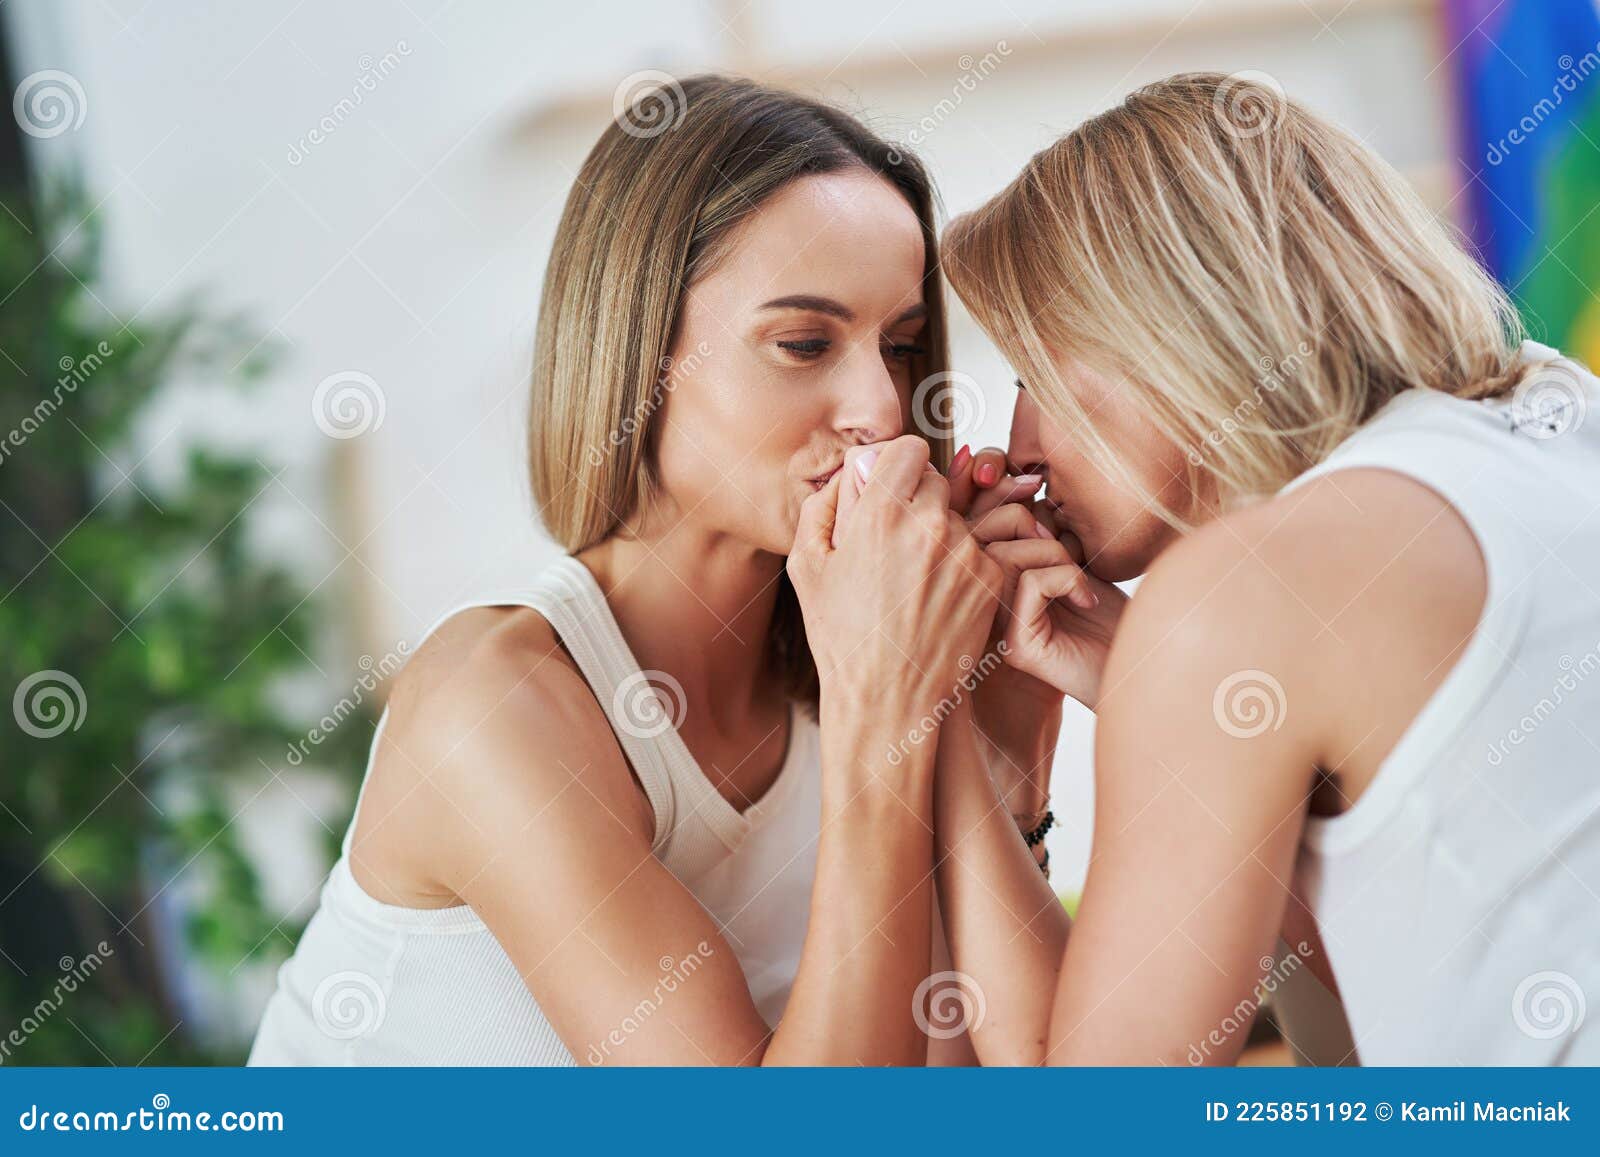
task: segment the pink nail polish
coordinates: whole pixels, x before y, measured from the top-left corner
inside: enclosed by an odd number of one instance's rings
[[[866,481],[869,477],[873,465],[878,455],[876,451],[869,450],[858,457],[855,464],[858,473],[862,481]]]
[[[954,478],[964,469],[971,457],[970,445],[963,444],[955,455],[948,470],[948,477]]]
[[[1040,539],[1053,540],[1054,536],[1044,524],[1036,519],[1033,525],[1035,536]]]
[[[992,463],[985,463],[977,468],[974,477],[979,484],[985,486],[991,486],[998,480],[999,474],[998,467]]]
[[[1020,487],[1031,487],[1036,488],[1041,485],[1043,480],[1042,476],[1029,474],[1018,476],[1013,479],[1013,485]]]

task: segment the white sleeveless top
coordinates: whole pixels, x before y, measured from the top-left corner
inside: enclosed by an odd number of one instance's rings
[[[604,712],[655,813],[653,853],[704,905],[739,960],[757,1008],[769,1025],[776,1025],[788,998],[806,932],[820,821],[820,760],[817,727],[799,708],[792,711],[791,739],[780,773],[763,797],[741,814],[725,800],[697,765],[666,712],[658,712],[641,673],[594,578],[581,562],[566,556],[542,573],[532,588],[456,608],[521,604],[543,614],[577,663]],[[576,1062],[548,1022],[500,944],[470,906],[419,910],[382,903],[364,892],[348,868],[354,816],[315,913],[291,958],[282,966],[250,1055],[251,1065],[570,1065]],[[378,723],[371,750],[376,753],[388,712]]]
[[[1291,488],[1333,471],[1378,467],[1413,478],[1447,499],[1475,534],[1487,568],[1487,599],[1475,634],[1447,677],[1398,742],[1363,795],[1343,815],[1310,821],[1298,867],[1298,884],[1317,920],[1361,1063],[1369,1065],[1600,1065],[1600,382],[1573,361],[1539,371],[1508,398],[1476,403],[1415,389],[1397,397]],[[1557,358],[1557,351],[1528,342],[1524,358]]]

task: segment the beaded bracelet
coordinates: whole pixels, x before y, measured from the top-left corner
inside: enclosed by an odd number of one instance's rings
[[[1053,812],[1047,809],[1036,826],[1022,833],[1026,844],[1031,848],[1036,846],[1043,840],[1050,829],[1054,826],[1055,820]]]

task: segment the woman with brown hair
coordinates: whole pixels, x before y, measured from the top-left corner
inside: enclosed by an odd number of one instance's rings
[[[930,185],[919,164],[834,108],[747,82],[705,76],[660,89],[605,131],[579,172],[558,229],[540,303],[529,426],[532,491],[548,530],[569,553],[523,590],[494,594],[445,618],[402,672],[378,732],[357,812],[316,914],[281,976],[252,1053],[253,1064],[921,1064],[928,1053],[913,1002],[931,967],[933,745],[897,746],[982,647],[994,613],[998,574],[949,507],[945,443],[903,434],[913,383],[943,369],[946,352]],[[875,451],[851,457],[852,530],[833,538],[845,451],[871,442]]]
[[[1008,454],[1016,472],[1045,476],[1037,508],[994,513],[977,530],[1017,587],[1004,622],[1008,665],[1096,711],[1094,842],[1082,903],[1072,927],[1003,818],[966,729],[944,731],[939,782],[940,887],[957,966],[983,990],[987,1015],[971,1036],[985,1063],[1216,1063],[1234,1060],[1263,997],[1290,974],[1315,975],[1340,996],[1352,1043],[1322,1060],[1388,1064],[1600,1063],[1600,1023],[1583,1008],[1600,993],[1600,642],[1600,384],[1581,366],[1528,341],[1505,297],[1386,164],[1356,140],[1249,75],[1193,74],[1147,86],[1038,154],[1004,192],[948,227],[944,254],[950,282],[1022,376]],[[1053,521],[1059,542],[1032,536],[1034,517]],[[1112,583],[1145,575],[1131,603]]]

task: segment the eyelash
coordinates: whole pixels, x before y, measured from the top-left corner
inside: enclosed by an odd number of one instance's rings
[[[803,358],[809,359],[818,357],[833,344],[827,339],[804,339],[802,340],[779,340],[776,344],[781,348]],[[888,355],[898,360],[902,360],[925,354],[927,349],[918,345],[906,343],[898,343],[885,346]]]

